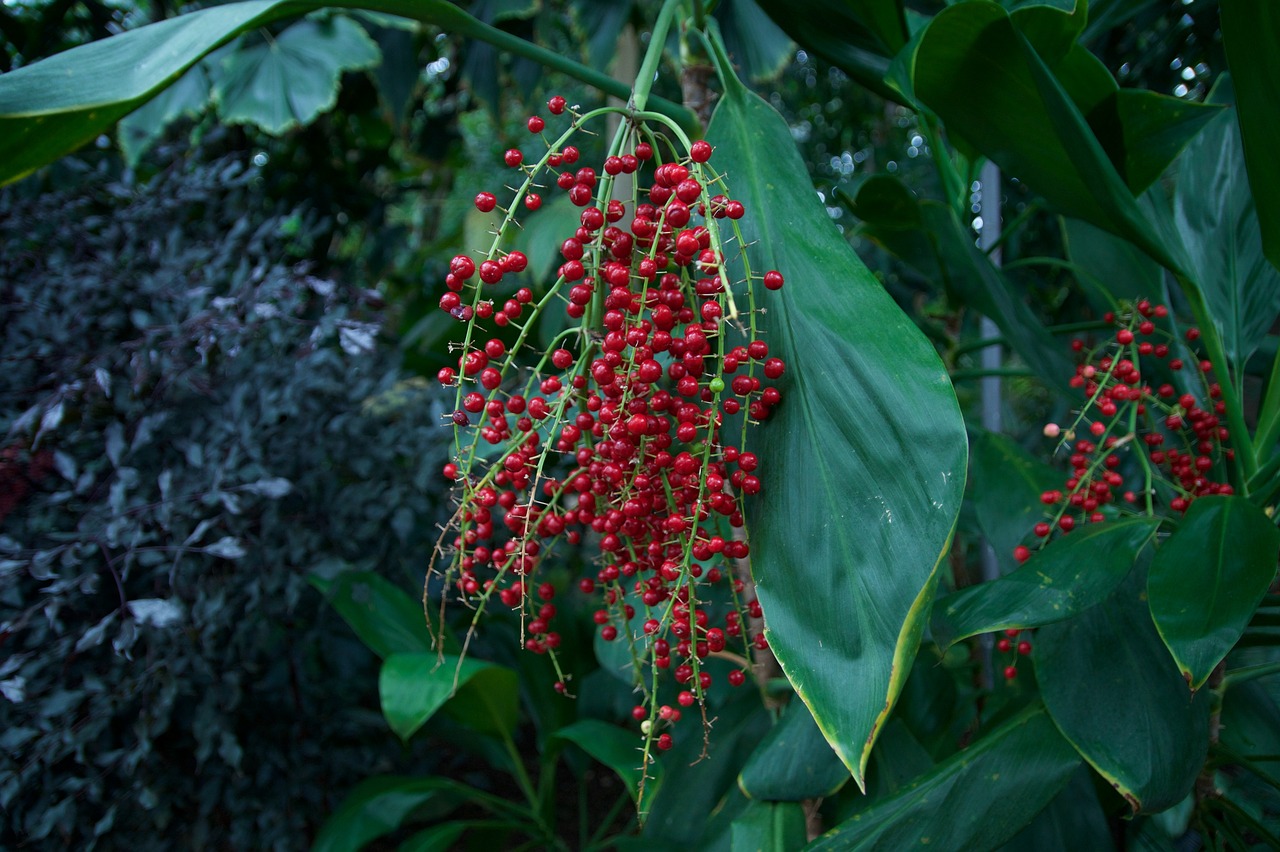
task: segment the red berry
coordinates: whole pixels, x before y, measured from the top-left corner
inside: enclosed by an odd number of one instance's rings
[[[693,143],[690,149],[690,156],[693,161],[697,163],[706,163],[710,158],[713,151],[712,146],[704,140],[698,140]]]
[[[1016,666],[1010,665],[1005,668],[1003,673],[1006,680],[1013,681],[1017,676],[1017,671]]]
[[[504,161],[507,166],[514,168],[519,166],[523,160],[523,153],[518,149],[508,149],[504,155]]]
[[[634,155],[639,161],[646,161],[652,159],[653,155],[653,150],[651,145],[646,142],[641,142],[636,145]]]
[[[1015,559],[1018,563],[1025,563],[1031,556],[1031,552],[1029,548],[1023,545],[1020,545],[1014,548],[1013,555]]]
[[[559,115],[563,113],[566,107],[567,103],[563,97],[556,95],[549,99],[547,104],[549,112],[555,115]]]
[[[487,213],[492,211],[496,206],[496,198],[492,193],[486,192],[482,192],[476,195],[474,202],[477,209],[481,212]]]
[[[784,282],[783,275],[775,270],[764,273],[764,284],[767,289],[772,290],[778,290],[783,286]]]
[[[531,116],[527,122],[527,127],[530,132],[536,134],[541,133],[545,126],[544,120],[538,116]]]

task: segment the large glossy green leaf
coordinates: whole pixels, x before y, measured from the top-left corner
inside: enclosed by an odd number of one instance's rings
[[[1233,496],[1211,496],[1194,501],[1174,534],[1158,550],[1150,569],[1147,588],[1152,616],[1158,631],[1192,689],[1199,689],[1239,639],[1262,598],[1276,576],[1277,555],[1280,551],[1280,531],[1263,511],[1244,498]]]
[[[959,135],[1045,197],[1060,211],[1133,241],[1152,256],[1173,266],[1170,256],[1146,222],[1132,192],[1144,180],[1161,171],[1158,160],[1171,156],[1168,144],[1152,150],[1150,164],[1129,166],[1130,159],[1144,156],[1139,146],[1123,147],[1132,134],[1127,128],[1106,132],[1106,148],[1082,113],[1080,105],[1114,115],[1122,125],[1131,119],[1150,136],[1156,127],[1173,134],[1164,124],[1183,126],[1184,136],[1191,128],[1179,105],[1175,113],[1153,123],[1145,118],[1174,105],[1148,100],[1131,103],[1127,97],[1117,101],[1110,113],[1098,105],[1115,96],[1114,81],[1102,81],[1083,54],[1071,51],[1073,64],[1063,69],[1071,85],[1063,84],[999,5],[987,3],[961,3],[942,10],[929,25],[907,63],[916,95],[942,118],[951,133]],[[1128,116],[1133,107],[1140,107],[1136,116]]]
[[[850,818],[805,848],[814,852],[848,852],[852,850],[957,849],[992,849],[1015,835],[1060,791],[1080,764],[1079,757],[1053,726],[1043,707],[1037,704],[979,738],[973,745],[951,757],[904,789]]]
[[[1174,204],[1174,220],[1188,255],[1195,282],[1203,293],[1232,366],[1240,369],[1266,336],[1280,310],[1280,272],[1264,256],[1255,203],[1246,172],[1244,155],[1234,109],[1222,112],[1190,146],[1179,163]],[[1210,99],[1227,102],[1232,98],[1231,81],[1224,75],[1211,91]]]
[[[1043,700],[1062,734],[1075,746],[1084,758],[1127,799],[1134,811],[1157,812],[1173,805],[1185,798],[1203,764],[1208,744],[1208,695],[1204,691],[1192,697],[1152,624],[1146,600],[1146,576],[1140,565],[1110,599],[1070,620],[1037,630],[1033,657]]]
[[[1045,508],[1039,497],[1046,491],[1060,487],[1063,473],[1032,456],[1007,436],[976,429],[970,435],[970,465],[969,484],[970,496],[981,531],[995,550],[1003,573],[1011,571],[1018,565],[1013,555],[1014,548],[1027,539],[1035,523],[1044,519]]]
[[[555,731],[553,737],[574,743],[593,758],[611,769],[622,779],[633,799],[638,798],[640,781],[643,774],[643,739],[633,732],[601,721],[588,719],[579,721]],[[654,762],[648,769],[649,778],[646,783],[651,785],[654,794],[661,781],[662,762]]]
[[[323,593],[365,644],[384,660],[394,653],[430,651],[433,645],[420,602],[415,601],[401,589],[374,572],[346,572],[329,581],[312,576],[309,581]]]
[[[1264,251],[1274,266],[1280,267],[1280,159],[1275,156],[1275,140],[1280,137],[1280,114],[1275,107],[1280,101],[1280,53],[1275,48],[1280,42],[1280,7],[1269,0],[1232,0],[1221,5],[1221,25],[1225,49],[1236,91],[1236,103],[1249,180],[1256,204]]]
[[[934,640],[944,647],[969,636],[1010,628],[1030,628],[1063,621],[1107,599],[1129,574],[1138,555],[1154,533],[1159,523],[1156,519],[1138,518],[1087,526],[1045,547],[1018,569],[994,581],[973,586],[939,599],[935,604],[931,626]]]
[[[858,259],[818,202],[785,121],[765,102],[738,85],[729,85],[707,136],[717,146],[716,165],[731,177],[730,191],[750,212],[741,222],[754,276],[777,268],[790,282],[775,294],[760,297],[759,330],[788,368],[781,387],[784,402],[758,433],[755,444],[768,485],[752,505],[750,521],[753,571],[773,653],[828,740],[861,785],[872,745],[909,672],[961,501],[966,467],[966,439],[954,394],[934,350]]]
[[[792,701],[778,722],[754,750],[739,776],[738,783],[744,794],[754,799],[774,801],[798,801],[827,797],[839,790],[850,778],[850,773],[832,751],[806,706],[801,701]]]
[[[469,658],[463,660],[451,655],[440,656],[434,653],[394,653],[384,661],[379,678],[379,690],[383,714],[392,730],[406,741],[453,698],[456,717],[478,732],[510,736],[517,722],[519,690],[515,671],[489,663]]]
[[[293,23],[275,37],[236,51],[225,59],[225,68],[213,90],[220,115],[225,122],[252,124],[271,134],[279,134],[293,127],[309,124],[317,115],[332,108],[336,100],[342,74],[346,71],[366,69],[377,65],[381,58],[377,45],[357,23],[345,16],[336,16],[325,21],[305,20]]]
[[[312,847],[312,852],[354,852],[373,840],[398,829],[411,814],[430,803],[439,804],[444,808],[455,806],[468,798],[468,788],[454,781],[441,778],[419,778],[396,776],[378,776],[359,783],[321,828]]]
[[[807,840],[805,815],[803,806],[798,802],[753,801],[731,824],[731,852],[781,852],[800,849]]]
[[[904,260],[926,278],[942,283],[950,293],[994,320],[1011,347],[1031,366],[1045,383],[1067,391],[1074,365],[1025,301],[1020,288],[999,270],[985,253],[976,247],[968,230],[950,207],[934,201],[918,201],[902,182],[890,176],[874,176],[863,183],[853,202],[853,213],[865,221],[862,232]]]

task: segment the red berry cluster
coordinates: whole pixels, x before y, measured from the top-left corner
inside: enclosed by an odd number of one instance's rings
[[[1083,339],[1072,340],[1072,350],[1082,356],[1069,383],[1086,397],[1074,424],[1067,428],[1048,423],[1043,433],[1068,448],[1071,473],[1062,487],[1040,494],[1048,516],[1033,527],[1037,549],[1046,545],[1055,533],[1066,534],[1083,524],[1100,523],[1119,514],[1135,512],[1151,515],[1163,508],[1182,514],[1196,497],[1232,493],[1231,485],[1214,477],[1235,457],[1228,445],[1229,431],[1221,422],[1225,409],[1220,386],[1213,381],[1213,363],[1194,354],[1200,330],[1189,327],[1179,339],[1169,328],[1169,310],[1164,306],[1144,300],[1105,315],[1104,321],[1117,329],[1108,338],[1091,345]],[[1018,544],[1013,555],[1020,564],[1031,557],[1034,547]],[[1016,676],[1016,666],[1006,667],[1006,678]]]
[[[554,544],[586,545],[593,571],[576,583],[581,593],[602,595],[595,617],[602,640],[628,642],[638,670],[672,670],[681,707],[700,701],[712,678],[701,662],[714,653],[746,663],[745,617],[760,617],[758,602],[740,600],[745,584],[734,577],[733,562],[751,554],[743,519],[744,499],[761,491],[760,458],[744,446],[750,425],[768,417],[782,398],[773,383],[787,367],[755,332],[757,285],[774,291],[784,284],[780,272],[752,273],[737,224],[746,208],[720,191],[724,179],[711,168],[712,145],[655,134],[633,117],[599,170],[580,164],[580,150],[565,143],[602,109],[583,115],[568,109],[571,125],[556,141],[545,141],[546,120],[534,115],[526,125],[546,147],[536,161],[513,147],[503,159],[522,179],[504,207],[494,193],[482,192],[474,200],[479,211],[503,215],[492,248],[481,257],[455,256],[439,307],[467,324],[457,368],[441,369],[440,383],[457,387],[455,454],[443,473],[457,483],[458,506],[443,551],[449,585],[480,613],[493,595],[524,614],[527,650],[554,655],[561,636],[553,629],[559,588],[545,573]],[[530,263],[525,254],[501,248],[521,209],[535,211],[544,203],[535,190],[553,184],[582,210],[577,228],[557,243],[561,262],[554,283],[540,296],[519,279]],[[650,686],[641,678],[646,735],[662,750],[672,741],[656,729],[679,719],[679,709],[657,705]],[[527,343],[537,319],[557,306],[575,323],[539,353]],[[553,117],[567,113],[565,100],[552,97],[547,106]],[[745,681],[740,667],[727,676],[733,686]],[[632,189],[615,194],[620,178]],[[735,640],[742,653],[726,651]]]

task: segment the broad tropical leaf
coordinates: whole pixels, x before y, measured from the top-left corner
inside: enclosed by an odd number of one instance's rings
[[[741,224],[752,276],[779,269],[789,281],[755,319],[759,332],[788,367],[781,386],[784,403],[760,431],[757,448],[769,485],[753,503],[750,520],[753,571],[772,649],[829,742],[861,786],[870,750],[909,672],[962,497],[966,455],[965,433],[953,392],[932,347],[865,268],[818,203],[785,121],[770,106],[734,82],[729,84],[707,135],[718,150],[713,163],[730,176],[730,190],[750,211]]]
[[[851,778],[849,772],[832,751],[803,701],[792,701],[780,720],[754,750],[739,776],[739,786],[746,795],[756,800],[781,801],[800,801],[831,796]]]
[[[1274,155],[1275,140],[1280,136],[1280,117],[1275,106],[1280,100],[1280,55],[1274,47],[1280,42],[1280,8],[1267,0],[1232,0],[1221,5],[1221,24],[1223,40],[1236,90],[1236,101],[1249,181],[1256,203],[1263,247],[1266,255],[1275,266],[1280,267],[1280,163]]]
[[[1033,657],[1043,699],[1058,728],[1088,762],[1124,796],[1134,811],[1157,812],[1178,803],[1186,796],[1203,765],[1208,744],[1209,703],[1206,691],[1192,697],[1157,634],[1146,601],[1146,573],[1139,565],[1111,599],[1067,621],[1047,626],[1036,632]]]
[[[914,782],[849,819],[805,848],[810,852],[846,852],[850,850],[897,850],[923,848],[956,849],[992,849],[1015,835],[1060,791],[1080,764],[1079,757],[1057,731],[1042,706],[1037,704],[991,731]]]
[[[1239,639],[1276,575],[1277,554],[1280,550],[1280,532],[1263,511],[1241,496],[1214,496],[1194,500],[1176,532],[1158,550],[1150,568],[1147,589],[1152,616],[1162,638],[1191,688],[1198,690]]]
[[[1251,192],[1235,110],[1225,110],[1193,141],[1178,164],[1177,187],[1174,197],[1174,220],[1187,252],[1194,281],[1203,293],[1232,367],[1240,370],[1266,337],[1280,308],[1280,272],[1264,256],[1256,205],[1260,199]],[[1231,80],[1223,75],[1210,94],[1211,101],[1228,102],[1232,97]]]
[[[1045,547],[1018,569],[994,581],[973,586],[939,599],[935,604],[932,622],[933,637],[943,648],[969,636],[1010,628],[1030,628],[1063,621],[1107,599],[1131,571],[1137,556],[1153,535],[1160,522],[1149,518],[1137,518],[1085,527]]]

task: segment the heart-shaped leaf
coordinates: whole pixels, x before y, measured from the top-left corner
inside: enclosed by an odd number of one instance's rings
[[[290,128],[308,124],[318,115],[335,105],[342,72],[369,68],[380,62],[380,53],[376,44],[358,24],[343,15],[325,21],[305,20],[292,24],[276,37],[236,51],[224,59],[225,69],[214,88],[220,116],[225,122],[252,124],[269,133],[278,134]]]
[[[729,177],[729,190],[749,211],[741,224],[752,276],[777,268],[790,283],[764,301],[755,320],[758,332],[788,368],[780,386],[784,402],[753,439],[766,486],[750,509],[752,567],[772,649],[799,696],[804,700],[830,744],[861,785],[870,750],[909,673],[962,497],[966,463],[966,439],[955,396],[933,348],[866,269],[819,204],[785,121],[774,109],[731,79],[707,134],[717,151],[712,163]]]
[[[1158,549],[1150,569],[1147,588],[1152,617],[1163,640],[1192,689],[1199,689],[1241,636],[1265,593],[1275,578],[1280,532],[1264,512],[1246,499],[1233,496],[1214,496],[1194,500],[1175,533]]]

